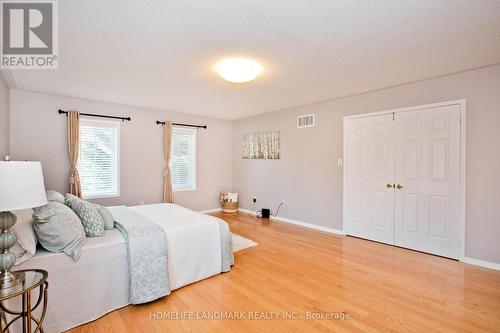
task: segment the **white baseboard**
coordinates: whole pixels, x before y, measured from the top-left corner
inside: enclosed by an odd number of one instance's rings
[[[500,264],[492,262],[482,260],[468,257],[463,257],[461,260],[462,262],[473,265],[480,266],[486,268],[497,270],[500,270]]]
[[[321,231],[340,235],[346,235],[343,231],[336,229],[323,226],[316,225],[304,222],[286,218],[278,216],[271,216],[271,220],[275,220],[291,224],[298,225],[304,227]],[[257,212],[245,209],[240,208],[239,211],[250,215],[255,216],[257,215]]]
[[[339,235],[345,235],[345,233],[341,230],[333,228],[322,226],[317,225],[304,222],[286,218],[278,216],[271,216],[271,220],[275,220],[291,224],[298,225],[304,227],[321,231]]]
[[[241,212],[252,216],[256,216],[257,214],[257,212],[253,211],[247,209],[239,208],[239,212]]]
[[[219,212],[223,209],[220,208],[213,208],[215,209],[210,209],[199,211],[202,213],[206,213],[206,214],[210,213]]]

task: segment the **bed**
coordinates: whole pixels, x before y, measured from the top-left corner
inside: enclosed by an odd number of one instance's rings
[[[63,253],[53,253],[39,249],[33,258],[15,267],[15,269],[37,268],[47,270],[49,274],[49,299],[47,315],[44,324],[45,332],[60,332],[96,319],[107,313],[130,304],[131,296],[129,257],[126,240],[120,231],[114,229],[105,232],[103,237],[88,238],[81,251],[80,259],[75,261]],[[130,210],[152,221],[161,227],[165,232],[168,255],[168,280],[170,291],[223,272],[224,257],[223,234],[221,226],[227,226],[224,221],[208,215],[196,212],[175,204],[155,204],[142,206],[126,207]],[[121,206],[116,208],[110,207],[110,211],[115,215],[114,211],[125,208]],[[232,265],[232,247],[230,257]]]

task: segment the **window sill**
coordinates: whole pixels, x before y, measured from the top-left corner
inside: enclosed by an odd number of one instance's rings
[[[120,194],[118,193],[114,193],[116,194],[108,194],[98,195],[82,196],[82,199],[86,200],[91,199],[98,199],[111,198],[120,197]]]
[[[171,191],[175,192],[179,192],[190,191],[195,191],[196,189],[196,187],[192,188],[180,189],[174,189]]]

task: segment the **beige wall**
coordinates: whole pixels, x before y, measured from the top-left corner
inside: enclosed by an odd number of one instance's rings
[[[232,161],[231,156],[232,144],[231,139],[232,125],[230,121],[145,109],[65,97],[14,90],[11,90],[11,140],[10,145],[13,158],[17,160],[38,160],[42,162],[47,188],[63,192],[67,191],[69,164],[67,154],[66,117],[57,113],[58,109],[72,109],[88,113],[131,116],[132,121],[121,123],[120,151],[121,157],[120,170],[121,196],[117,198],[94,200],[106,205],[124,204],[129,205],[139,205],[142,199],[147,203],[161,202],[163,157],[162,144],[162,129],[154,121],[169,119],[176,122],[207,124],[208,130],[198,130],[197,141],[197,191],[174,192],[175,202],[196,210],[212,209],[219,206],[216,196],[219,190],[231,188]]]
[[[256,208],[269,207],[274,211],[282,199],[288,201],[280,212],[281,216],[327,227],[342,229],[342,167],[337,167],[337,159],[342,157],[342,121],[344,116],[349,115],[465,98],[467,103],[466,255],[473,258],[500,263],[500,152],[500,65],[485,68],[348,97],[316,103],[239,120],[233,122],[64,97],[13,90],[10,95],[10,151],[15,159],[41,160],[43,164],[47,187],[62,191],[67,189],[67,174],[69,166],[66,153],[66,117],[57,114],[57,109],[75,109],[85,112],[132,116],[132,122],[121,123],[121,197],[99,200],[104,204],[139,204],[142,199],[147,203],[159,202],[161,198],[161,178],[162,162],[161,129],[153,123],[158,119],[171,119],[175,121],[208,124],[208,131],[198,131],[197,191],[175,192],[176,202],[197,210],[217,208],[216,193],[222,189],[232,189],[240,193],[240,204],[243,208],[252,209],[251,197],[258,196]],[[241,134],[265,130],[281,130],[282,159],[273,161],[241,159]],[[6,135],[8,115],[4,111],[9,99],[5,83],[0,81],[0,154],[7,149],[9,139]],[[298,130],[296,126],[296,115],[309,113],[316,114],[317,127]]]
[[[9,89],[2,75],[0,73],[0,160],[3,160],[4,156],[9,153],[9,114],[10,100]]]
[[[343,133],[342,123],[343,116],[466,98],[467,102],[467,155],[466,208],[466,256],[500,264],[500,65],[485,68],[427,80],[372,92],[298,107],[234,121],[233,126],[233,190],[240,192],[240,206],[248,209],[252,207],[251,199],[254,195],[258,197],[256,208],[269,207],[274,211],[282,199],[289,201],[279,213],[283,217],[342,230],[342,167],[337,166],[337,159],[342,157]],[[266,130],[281,130],[281,160],[242,160],[241,155],[241,137],[243,133]],[[316,128],[296,129],[296,117],[301,114],[316,114]]]

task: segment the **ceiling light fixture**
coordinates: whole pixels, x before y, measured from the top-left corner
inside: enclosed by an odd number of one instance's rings
[[[217,72],[221,77],[230,82],[237,83],[242,83],[249,82],[253,80],[261,73],[263,69],[261,65],[254,61],[249,59],[241,58],[229,58],[222,61],[216,64],[215,68]]]

